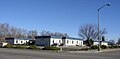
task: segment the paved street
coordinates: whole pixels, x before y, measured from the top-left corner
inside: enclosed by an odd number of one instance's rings
[[[60,52],[48,51],[36,50],[32,50],[18,49],[12,49],[0,48],[0,59],[120,59],[120,50],[106,52],[98,53],[76,53],[64,52]]]

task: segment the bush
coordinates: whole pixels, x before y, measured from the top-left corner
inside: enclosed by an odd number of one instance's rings
[[[7,45],[3,47],[5,48],[13,48],[15,47],[11,44],[7,44]]]
[[[46,46],[42,49],[45,50],[60,50],[60,48],[53,46]]]
[[[99,46],[95,45],[90,48],[92,49],[98,49],[98,47]]]
[[[106,49],[108,47],[106,45],[102,45],[101,47],[102,49]]]
[[[115,48],[113,46],[109,46],[109,48]]]
[[[28,47],[21,45],[16,45],[14,48],[26,49]]]
[[[57,45],[59,44],[56,43],[52,44],[52,46],[59,46]]]
[[[64,43],[62,43],[58,46],[64,46]]]
[[[120,47],[116,45],[112,46],[115,48],[119,48]]]
[[[119,48],[119,46],[115,45],[111,46],[108,47],[110,48]]]
[[[37,49],[37,46],[35,45],[31,45],[31,46],[27,48],[29,49]]]

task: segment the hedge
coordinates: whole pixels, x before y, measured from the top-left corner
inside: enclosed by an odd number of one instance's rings
[[[98,49],[98,47],[99,46],[95,45],[90,48],[92,49]]]
[[[14,48],[26,49],[27,49],[27,46],[20,45],[16,45]]]
[[[36,45],[29,45],[31,46],[26,49],[38,49]]]
[[[45,50],[59,50],[61,49],[55,46],[46,46],[42,49]]]
[[[102,45],[101,47],[102,49],[106,49],[108,47],[106,45]]]

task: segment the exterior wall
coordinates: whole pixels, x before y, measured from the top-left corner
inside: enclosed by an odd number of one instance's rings
[[[0,43],[0,47],[3,47],[9,43],[1,42]]]
[[[83,41],[81,40],[77,40],[69,39],[65,39],[65,45],[68,46],[74,46],[78,45],[79,46],[83,46]]]
[[[14,39],[5,39],[7,43],[8,42],[10,44],[14,44]]]
[[[101,45],[105,45],[108,46],[108,43],[106,42],[102,42]]]
[[[25,43],[29,42],[30,39],[22,38],[15,39],[13,38],[6,38],[6,41],[10,44],[27,44]]]
[[[74,46],[78,45],[79,46],[83,46],[83,40],[75,39],[76,38],[70,39],[66,39],[65,37],[51,36],[36,36],[35,39],[35,44],[38,45],[42,46],[40,45],[44,46],[49,45],[58,44],[59,45],[63,43],[65,46]],[[66,42],[69,41],[69,43]]]
[[[50,45],[53,45],[55,43],[59,45],[64,42],[62,42],[62,39],[58,38],[51,38],[50,41]]]
[[[98,42],[93,42],[93,45],[98,45],[100,43]]]
[[[101,42],[101,45],[105,45],[108,46],[108,43],[106,42]],[[94,42],[93,45],[98,45],[100,43],[98,42]]]
[[[30,41],[28,40],[24,40],[14,39],[14,44],[25,44]]]
[[[42,45],[43,46],[50,45],[50,38],[36,38],[35,43],[37,45]]]

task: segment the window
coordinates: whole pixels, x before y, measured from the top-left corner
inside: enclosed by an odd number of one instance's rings
[[[78,40],[77,43],[78,45]]]
[[[54,39],[53,42],[54,44]]]
[[[27,40],[26,43],[28,43]]]
[[[74,44],[74,41],[72,41],[72,44]]]
[[[81,43],[82,45],[82,42]]]
[[[41,41],[44,41],[44,39],[41,39]]]
[[[18,43],[18,41],[15,42]]]
[[[61,40],[59,40],[59,43],[61,43]]]
[[[67,44],[69,44],[69,41],[67,39]]]
[[[23,43],[23,41],[20,42]]]

